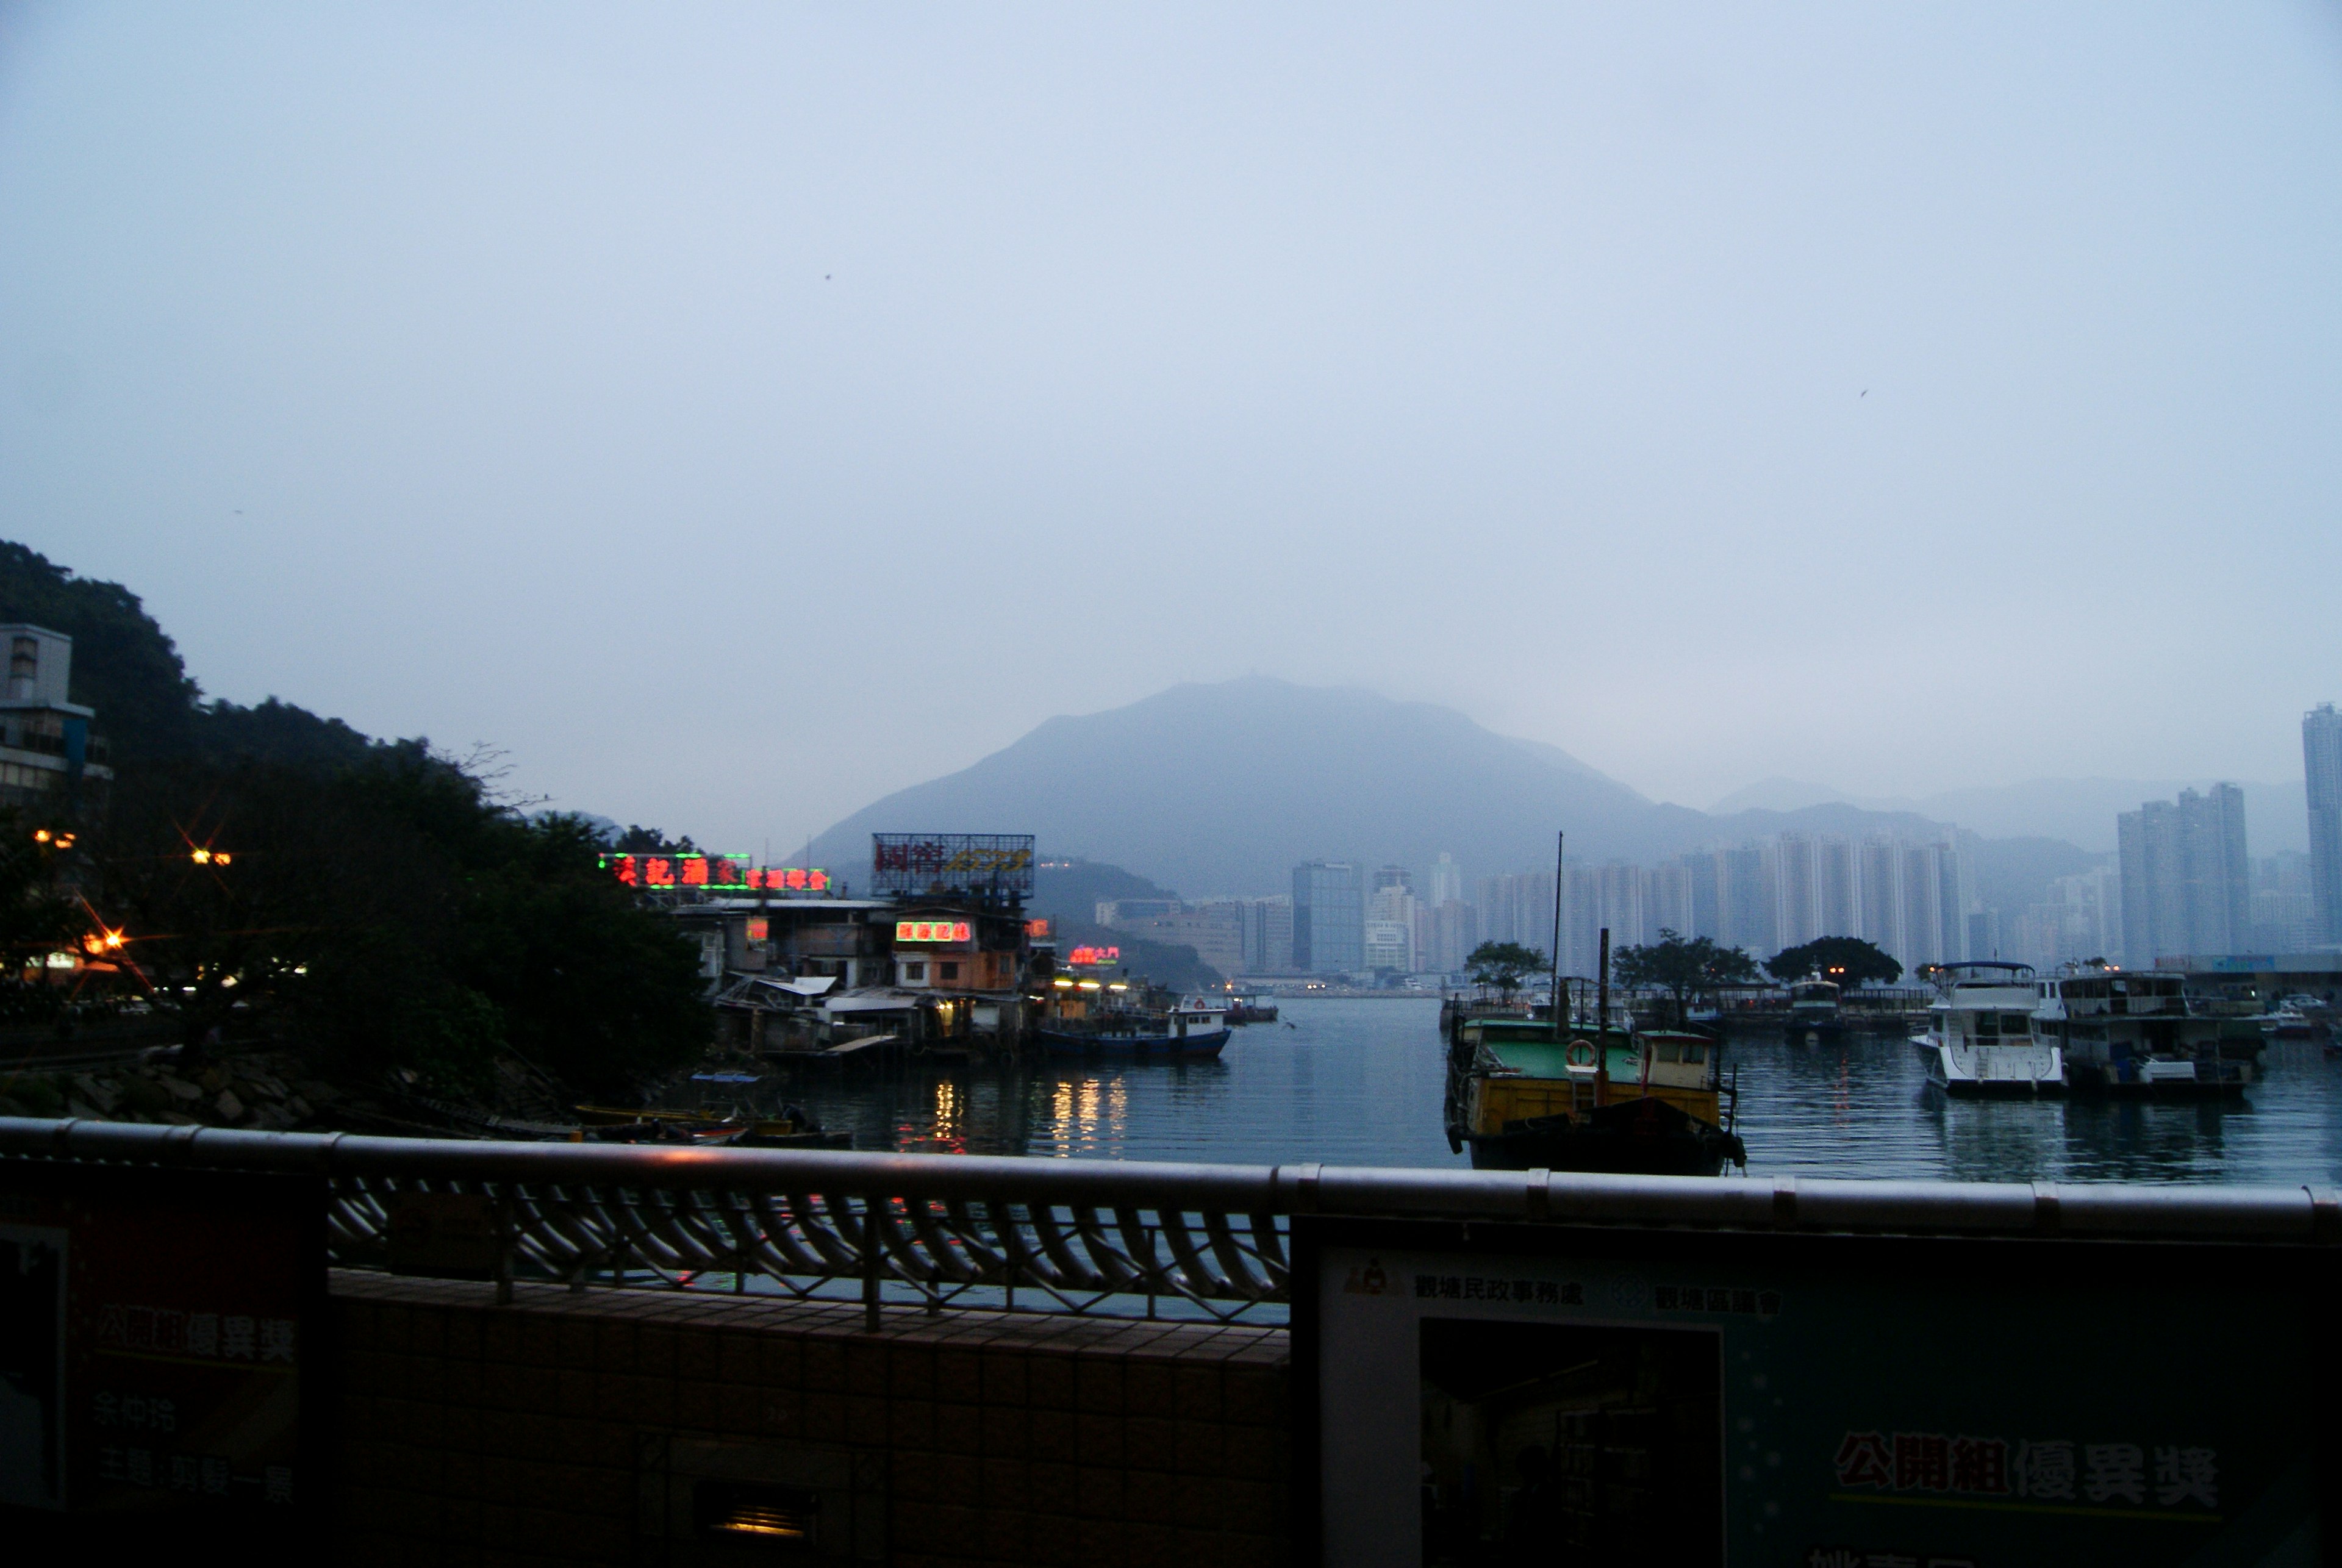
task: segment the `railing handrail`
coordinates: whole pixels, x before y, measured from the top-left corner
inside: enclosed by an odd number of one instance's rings
[[[380,1178],[758,1193],[829,1193],[867,1199],[971,1200],[1258,1215],[1316,1214],[1679,1226],[1744,1232],[1833,1232],[2342,1243],[2342,1193],[2331,1186],[1923,1182],[1776,1176],[1747,1179],[1282,1164],[1274,1166],[1028,1157],[417,1139],[340,1134],[268,1133],[76,1119],[0,1118],[0,1154]]]

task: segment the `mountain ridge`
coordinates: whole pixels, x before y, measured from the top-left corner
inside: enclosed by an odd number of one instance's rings
[[[1556,827],[1566,828],[1573,864],[1622,860],[1648,864],[1686,851],[1794,831],[1942,837],[1957,824],[1915,811],[1877,812],[1845,801],[1716,814],[1653,800],[1554,745],[1496,734],[1452,708],[1393,700],[1354,687],[1310,687],[1256,675],[1218,684],[1186,684],[1101,714],[1056,716],[967,767],[883,797],[816,836],[816,858],[853,876],[867,863],[868,834],[880,831],[1036,832],[1044,855],[1078,855],[1119,864],[1189,897],[1284,893],[1292,865],[1316,858],[1402,864],[1421,875],[1442,852],[1455,855],[1469,877],[1549,865]],[[2095,857],[2069,842],[2048,849],[2045,834],[2038,857],[2061,875]],[[2014,894],[2028,884],[2019,866],[1995,879]]]

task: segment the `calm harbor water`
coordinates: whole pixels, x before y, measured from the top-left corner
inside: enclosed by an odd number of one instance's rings
[[[1182,1066],[1117,1067],[1029,1064],[1021,1068],[804,1070],[760,1097],[798,1103],[868,1150],[962,1152],[1062,1157],[1458,1167],[1469,1162],[1449,1152],[1440,1124],[1442,1060],[1436,1000],[1304,1000],[1285,1002],[1280,1024],[1239,1029],[1219,1062]],[[1892,1038],[1858,1038],[1826,1052],[1769,1041],[1735,1041],[1726,1065],[1736,1064],[1750,1173],[1887,1178],[2298,1183],[2342,1180],[2342,1060],[2327,1061],[2316,1044],[2273,1045],[2265,1059],[2267,1079],[2234,1105],[1950,1102],[1926,1090],[1923,1063],[1906,1042]]]

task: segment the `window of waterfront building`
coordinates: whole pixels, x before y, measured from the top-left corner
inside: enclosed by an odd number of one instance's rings
[[[959,964],[956,963],[941,963],[939,966],[939,978],[945,982],[956,981],[959,977]]]

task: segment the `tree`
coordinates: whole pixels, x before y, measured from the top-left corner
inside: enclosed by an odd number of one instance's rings
[[[1490,942],[1481,943],[1466,958],[1466,964],[1476,984],[1496,987],[1508,1000],[1528,974],[1546,969],[1546,955],[1539,950],[1511,943]]]
[[[1620,985],[1664,990],[1673,995],[1677,1023],[1686,1018],[1691,997],[1728,984],[1755,983],[1758,975],[1754,960],[1740,947],[1723,948],[1706,936],[1685,939],[1670,929],[1662,928],[1656,944],[1626,946],[1613,952],[1613,975]]]
[[[1904,974],[1900,963],[1867,940],[1845,936],[1827,936],[1785,950],[1766,963],[1765,969],[1777,981],[1786,985],[1815,973],[1849,990],[1869,981],[1893,985]]]

